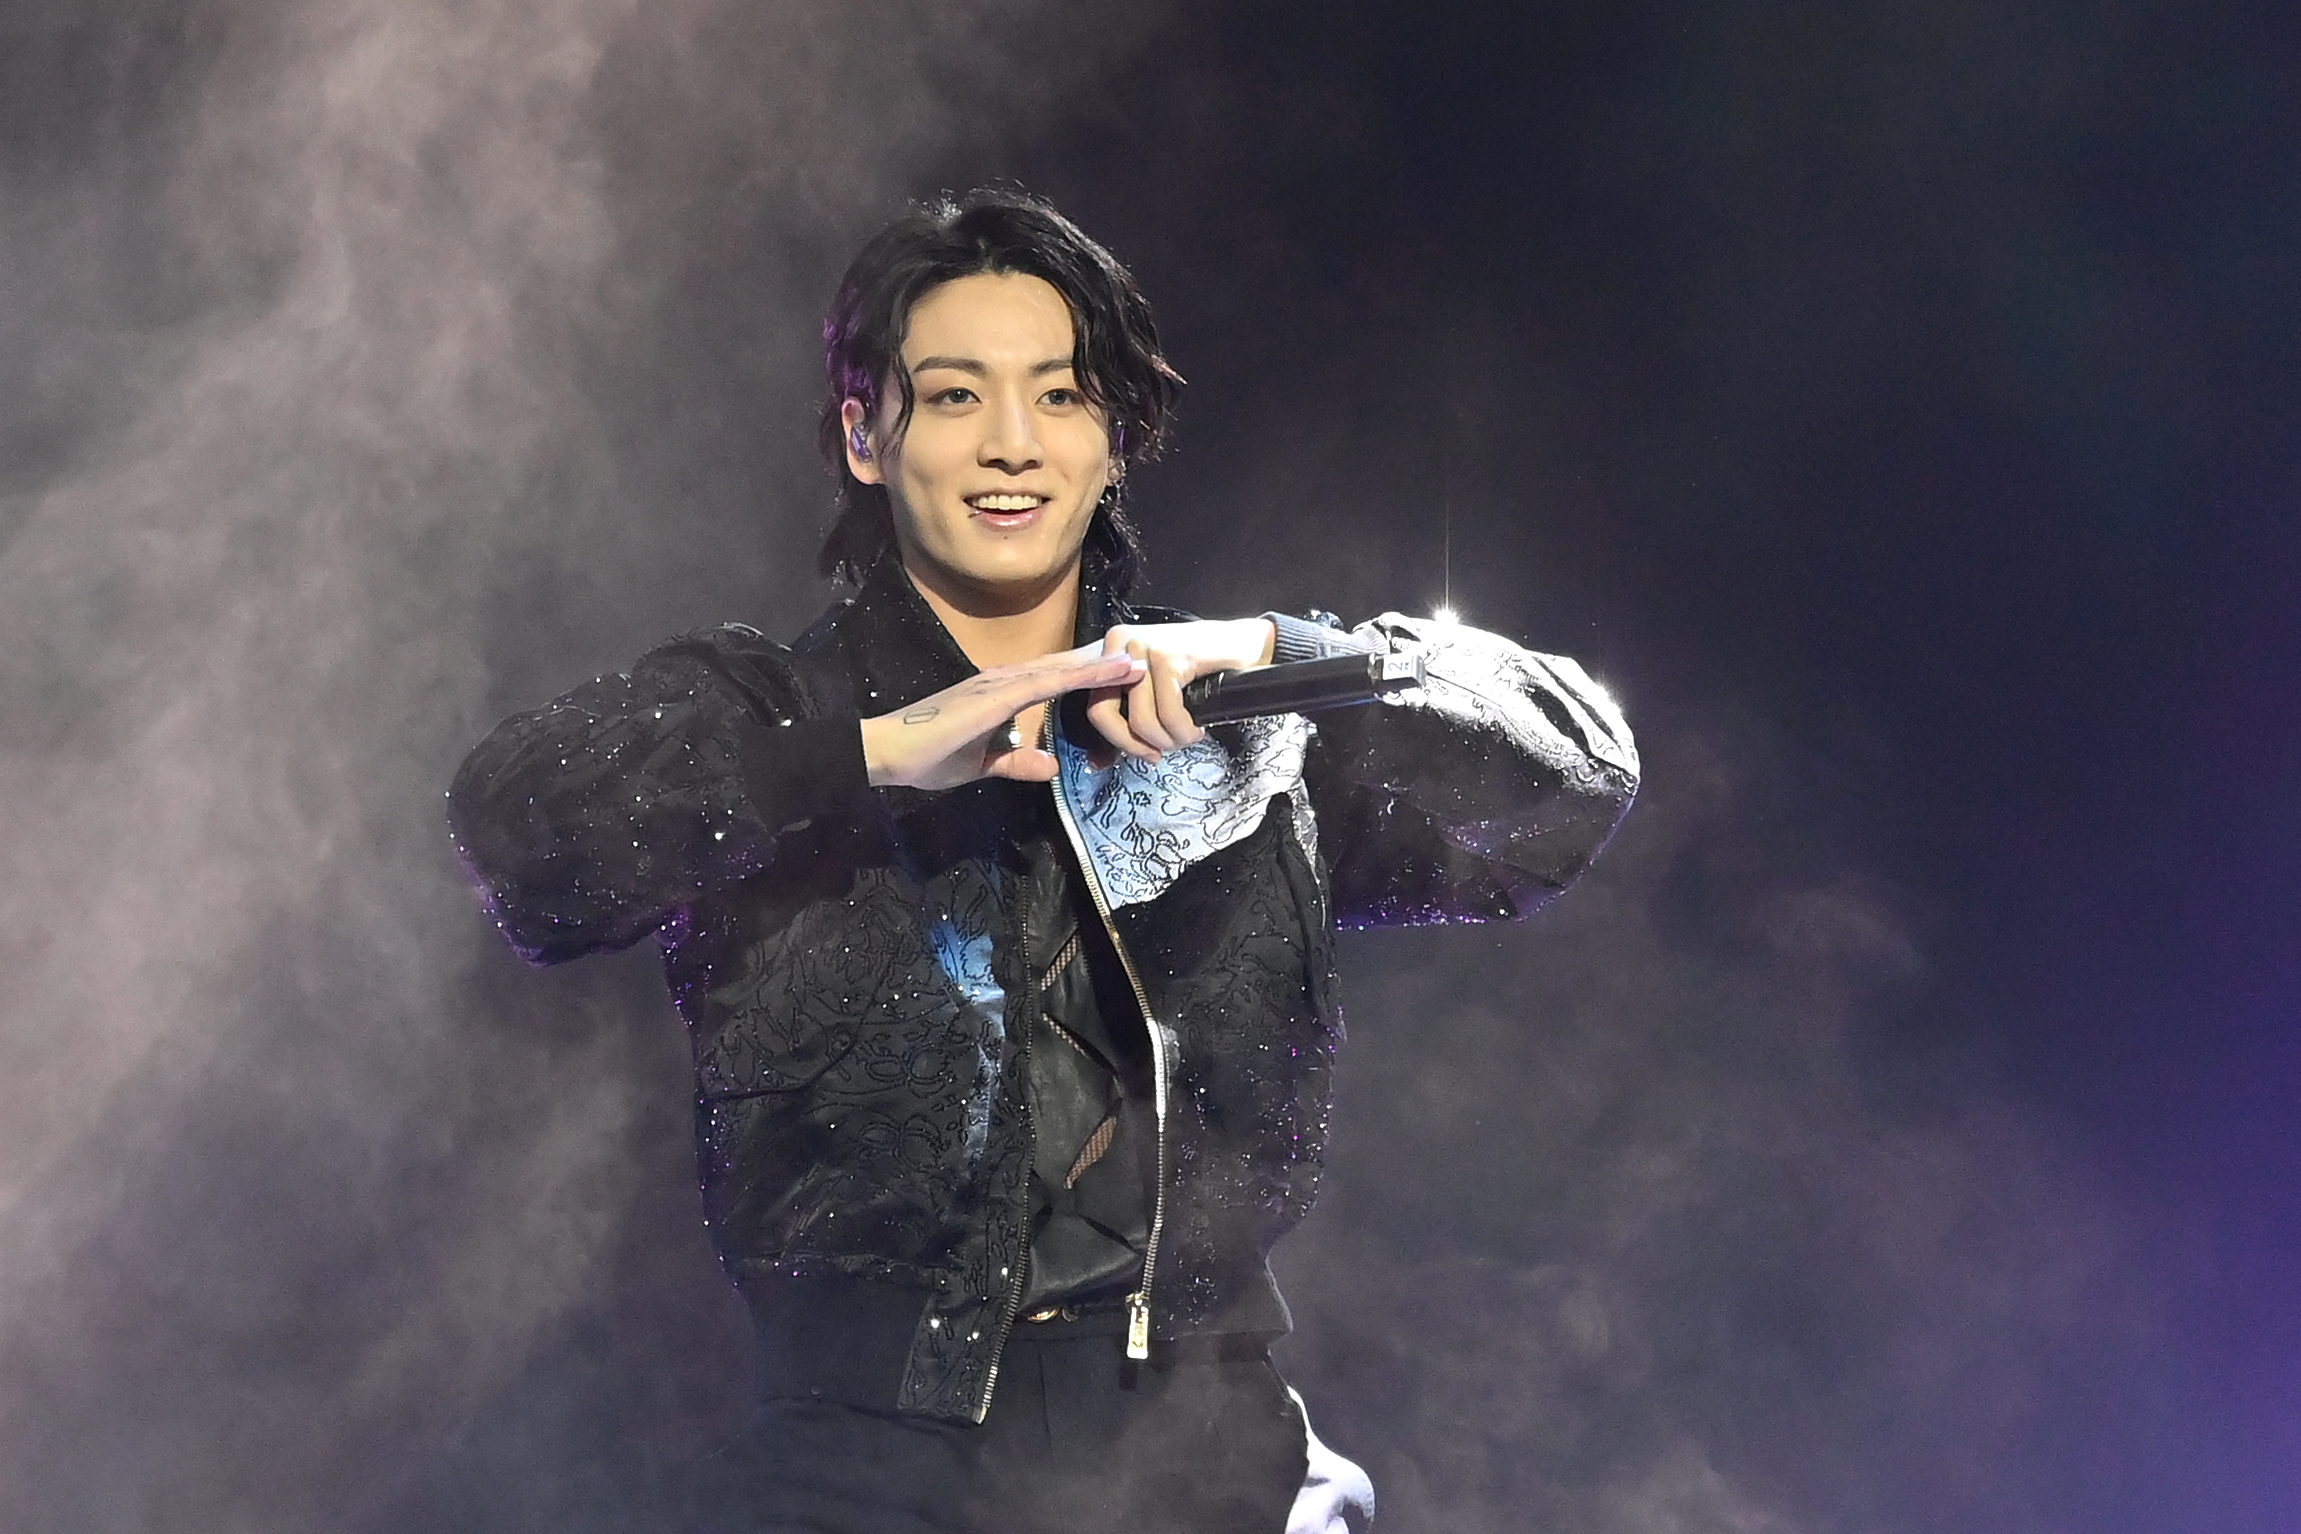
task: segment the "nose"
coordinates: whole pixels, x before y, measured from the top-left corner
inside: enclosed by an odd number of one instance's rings
[[[1028,399],[1009,398],[1000,401],[985,414],[985,431],[978,455],[980,464],[1012,475],[1040,466],[1044,452],[1036,434],[1036,423]]]

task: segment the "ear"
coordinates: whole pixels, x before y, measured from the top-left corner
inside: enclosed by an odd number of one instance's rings
[[[848,397],[841,406],[844,451],[848,470],[861,483],[877,485],[886,483],[878,447],[869,430],[867,409],[859,399]]]

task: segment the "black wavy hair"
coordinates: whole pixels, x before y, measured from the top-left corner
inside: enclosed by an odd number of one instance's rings
[[[985,188],[918,207],[880,232],[856,256],[841,283],[824,325],[827,394],[818,423],[818,448],[839,483],[837,516],[818,557],[820,573],[856,584],[895,542],[887,489],[855,479],[846,462],[842,406],[852,397],[876,417],[889,388],[899,401],[891,436],[899,441],[916,407],[912,381],[899,361],[912,309],[932,289],[960,277],[984,273],[1035,275],[1056,289],[1069,308],[1074,330],[1073,364],[1082,394],[1105,415],[1121,471],[1156,455],[1162,444],[1183,382],[1161,353],[1150,308],[1125,269],[1102,247],[1040,197],[1012,189]],[[1124,509],[1124,472],[1120,472],[1097,504],[1086,537],[1086,556],[1102,584],[1124,596],[1141,573],[1140,537]]]

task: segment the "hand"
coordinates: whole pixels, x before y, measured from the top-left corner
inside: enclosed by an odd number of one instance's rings
[[[1037,723],[1044,705],[1061,693],[1105,687],[1127,688],[1144,678],[1146,665],[1124,653],[1107,653],[1095,645],[1015,665],[992,668],[889,714],[861,721],[866,766],[872,786],[902,785],[923,789],[949,789],[989,775],[1027,781],[1049,781],[1057,771],[1056,757],[1038,747]],[[1003,740],[1007,724],[1022,718],[1024,745],[1010,750]]]
[[[1116,626],[1104,636],[1104,654],[1134,656],[1145,668],[1139,680],[1096,688],[1088,710],[1089,719],[1115,750],[1155,763],[1165,751],[1196,743],[1205,733],[1189,713],[1182,696],[1182,686],[1210,673],[1268,665],[1275,642],[1275,628],[1267,618],[1226,621],[1203,620],[1171,624]]]

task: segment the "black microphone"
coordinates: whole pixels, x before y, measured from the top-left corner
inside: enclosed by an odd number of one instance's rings
[[[1300,713],[1367,704],[1424,682],[1422,657],[1384,652],[1352,653],[1209,674],[1185,685],[1182,697],[1194,720],[1201,726],[1282,713]]]
[[[1301,713],[1368,704],[1426,681],[1422,656],[1384,652],[1349,652],[1311,660],[1211,673],[1183,686],[1183,699],[1195,722],[1203,726],[1283,713]],[[1088,692],[1065,693],[1058,702],[1061,733],[1073,742],[1099,742],[1102,738],[1087,719]]]

